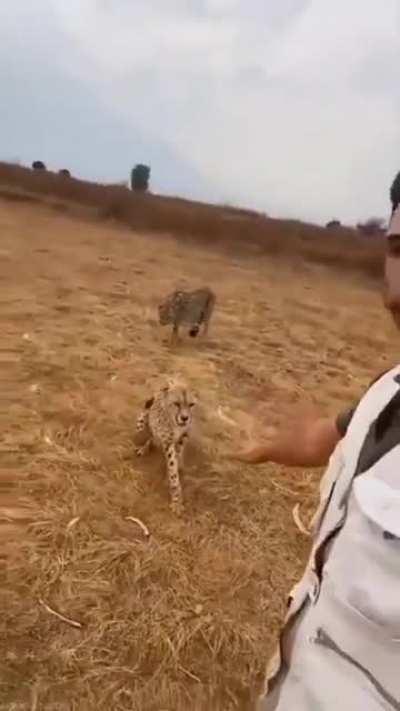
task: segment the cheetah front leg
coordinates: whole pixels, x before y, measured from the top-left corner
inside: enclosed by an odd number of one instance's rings
[[[148,409],[141,412],[138,417],[136,423],[136,436],[137,444],[135,448],[135,452],[136,456],[143,456],[147,454],[150,450],[152,446],[152,437],[149,426],[149,414]]]
[[[141,411],[138,416],[136,422],[136,433],[139,434],[149,429],[149,414],[148,409],[145,410]]]
[[[178,515],[181,515],[183,511],[183,499],[179,473],[179,454],[174,443],[171,443],[165,447],[165,453],[171,503],[171,508],[174,513]]]
[[[184,456],[185,445],[187,441],[188,436],[185,432],[176,443],[175,445],[175,449],[177,454],[178,462],[179,469],[182,470],[184,462],[183,460]]]
[[[177,323],[174,323],[172,332],[171,337],[171,345],[175,345],[178,343],[179,337],[179,327]]]

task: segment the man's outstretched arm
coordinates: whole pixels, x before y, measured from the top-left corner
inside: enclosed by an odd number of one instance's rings
[[[261,437],[259,441],[231,455],[230,458],[247,463],[256,464],[271,462],[291,467],[317,467],[326,465],[337,444],[346,432],[355,408],[350,408],[335,417],[323,417],[316,415],[299,417],[280,427],[271,427],[266,432],[265,437]]]

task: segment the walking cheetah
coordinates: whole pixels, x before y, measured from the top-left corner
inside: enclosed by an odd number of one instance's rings
[[[216,300],[214,292],[209,287],[206,287],[191,291],[176,290],[170,294],[160,303],[158,308],[160,325],[164,325],[173,324],[173,329],[171,339],[172,343],[178,341],[178,333],[180,325],[185,324],[189,324],[189,335],[192,337],[197,337],[202,323],[204,327],[203,334],[207,335],[209,323],[213,312]]]
[[[183,463],[183,454],[192,423],[192,411],[197,401],[196,394],[184,383],[177,380],[169,380],[167,384],[161,387],[145,404],[144,408],[137,417],[136,430],[143,443],[135,449],[137,456],[142,456],[149,452],[153,444],[161,448],[165,456],[172,510],[179,515],[183,510],[183,500],[179,473]]]

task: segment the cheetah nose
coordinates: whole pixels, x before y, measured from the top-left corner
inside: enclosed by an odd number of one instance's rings
[[[181,415],[181,421],[183,422],[187,422],[189,418],[188,415]]]

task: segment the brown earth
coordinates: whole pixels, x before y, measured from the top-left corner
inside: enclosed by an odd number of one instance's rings
[[[159,232],[140,232],[72,209],[3,198],[0,202],[0,261],[3,385],[7,406],[3,415],[2,451],[4,488],[0,488],[0,514],[3,537],[0,634],[0,710],[227,711],[250,709],[284,612],[286,595],[307,556],[308,542],[294,526],[291,511],[298,501],[305,521],[314,509],[320,472],[295,471],[272,465],[253,467],[229,463],[224,456],[232,435],[216,414],[220,403],[230,415],[260,408],[267,423],[276,417],[281,403],[312,402],[334,413],[359,396],[372,377],[395,362],[395,335],[381,307],[379,289],[367,276],[308,261],[293,252],[292,259],[244,250],[233,253]],[[136,460],[133,453],[134,416],[149,392],[148,384],[154,376],[175,372],[185,375],[201,394],[197,429],[184,476],[185,517],[178,521],[170,512],[162,462],[156,453],[145,460]],[[175,286],[187,283],[194,287],[207,284],[216,290],[218,303],[207,341],[185,338],[172,350],[156,321],[157,300]],[[127,516],[139,517],[152,532],[149,541]],[[76,628],[51,614],[45,605],[82,624]],[[17,541],[15,520],[30,521]],[[19,501],[11,496],[11,483],[17,473]]]

